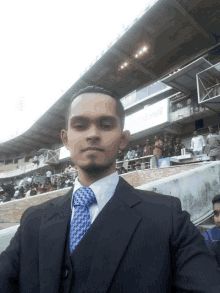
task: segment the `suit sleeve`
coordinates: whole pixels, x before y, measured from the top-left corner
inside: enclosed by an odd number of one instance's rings
[[[195,292],[208,293],[220,292],[220,271],[218,268],[218,263],[210,253],[205,243],[204,238],[199,231],[190,220],[190,216],[188,212],[182,211],[180,199],[173,197],[172,220],[173,225],[171,241],[172,257],[173,280],[173,284],[175,288],[175,292],[182,293],[191,293]]]
[[[15,293],[20,292],[19,289],[19,277],[20,257],[20,253],[21,249],[20,245],[21,235],[21,226],[24,218],[24,214],[32,207],[30,207],[23,213],[20,221],[20,225],[17,230],[14,236],[11,240],[9,246],[0,255],[0,292],[3,293]]]

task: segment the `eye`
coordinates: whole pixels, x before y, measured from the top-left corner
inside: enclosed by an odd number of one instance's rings
[[[113,127],[113,125],[112,121],[110,121],[107,119],[102,119],[100,122],[100,126],[105,129],[109,129]]]
[[[110,128],[112,126],[109,124],[104,124],[103,127],[106,128]]]
[[[79,129],[81,129],[85,126],[81,125],[74,125],[73,127]]]

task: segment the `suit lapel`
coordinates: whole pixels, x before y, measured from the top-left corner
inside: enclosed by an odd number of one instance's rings
[[[133,188],[126,181],[120,177],[119,182],[116,188],[114,196],[110,200],[96,218],[95,221],[102,221],[103,225],[99,240],[97,242],[97,247],[92,262],[89,276],[85,286],[79,293],[83,292],[87,293],[98,292],[102,293],[106,292],[114,275],[116,270],[133,234],[141,219],[140,215],[130,208],[142,201],[132,193]]]
[[[125,180],[120,177],[117,187],[113,196],[98,215],[94,222],[99,221],[102,223],[102,227],[92,262],[88,279],[85,285],[78,293],[97,292],[106,292],[129,242],[133,234],[141,219],[140,215],[131,208],[141,201],[135,194],[132,194],[133,187],[128,184]],[[65,252],[65,243],[68,225],[71,218],[71,200],[73,189],[72,187],[69,192],[62,198],[57,200],[57,202],[47,209],[47,213],[44,213],[42,217],[39,238],[39,268],[40,292],[54,293],[58,292],[64,252]]]
[[[69,192],[62,198],[57,200],[57,202],[47,209],[47,213],[43,213],[41,224],[39,238],[39,268],[40,290],[42,292],[52,293],[56,293],[59,287],[60,277],[61,272],[62,268],[62,262],[65,249],[65,243],[68,225],[71,215],[71,199],[73,188],[71,188]]]

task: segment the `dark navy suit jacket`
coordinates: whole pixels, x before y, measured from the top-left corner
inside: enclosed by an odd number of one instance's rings
[[[23,213],[18,230],[5,251],[0,254],[0,293],[19,292],[25,293],[32,292],[50,293],[67,292],[88,293],[121,292],[146,292],[151,293],[182,292],[220,293],[220,274],[217,263],[208,250],[203,237],[195,226],[191,223],[189,213],[181,210],[181,203],[178,198],[157,194],[153,192],[135,189],[120,177],[119,181],[114,194],[99,214],[75,250],[75,255],[71,259],[76,260],[76,265],[70,261],[70,257],[66,252],[71,214],[71,206],[72,188],[67,194],[29,208]],[[74,284],[79,287],[74,292]]]

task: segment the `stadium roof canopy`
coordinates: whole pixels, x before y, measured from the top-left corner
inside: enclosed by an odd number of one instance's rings
[[[60,131],[64,126],[64,117],[67,106],[72,95],[88,85],[95,85],[103,87],[107,89],[117,91],[122,97],[140,87],[151,83],[165,76],[177,68],[179,68],[200,56],[216,45],[220,36],[219,31],[220,15],[218,12],[220,8],[220,2],[215,0],[160,0],[147,10],[140,19],[136,19],[133,25],[124,32],[124,33],[77,81],[58,101],[33,124],[29,130],[15,138],[7,141],[0,144],[0,155],[7,155],[32,152],[44,148],[52,148],[57,144],[61,143],[60,136]],[[148,48],[145,52],[136,56],[144,47]],[[123,69],[120,67],[126,64]]]

